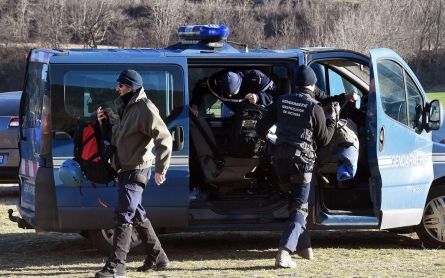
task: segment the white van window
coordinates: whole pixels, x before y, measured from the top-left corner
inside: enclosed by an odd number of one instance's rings
[[[143,86],[147,96],[157,107],[161,116],[167,124],[174,117],[178,115],[178,110],[182,110],[184,106],[184,80],[181,68],[177,66],[157,66],[143,67],[139,65],[88,65],[84,66],[78,65],[74,66],[70,65],[55,65],[51,72],[52,125],[53,131],[63,131],[68,132],[73,131],[80,122],[95,121],[97,107],[101,106],[106,111],[113,111],[115,116],[114,121],[118,121],[118,114],[113,102],[120,96],[116,90],[117,83],[116,79],[122,70],[129,68],[133,69],[139,72],[143,79]]]

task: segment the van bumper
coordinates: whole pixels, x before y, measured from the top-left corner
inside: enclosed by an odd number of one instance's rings
[[[19,201],[17,201],[16,206],[21,217],[17,216],[13,216],[14,211],[11,209],[8,210],[8,214],[10,221],[17,223],[18,228],[27,229],[34,229],[34,227],[31,223],[35,222],[35,213],[31,211],[25,209],[21,207]]]

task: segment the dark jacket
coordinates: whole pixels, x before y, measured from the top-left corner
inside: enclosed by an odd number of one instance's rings
[[[317,87],[315,87],[314,92],[314,97],[316,100],[320,102],[321,106],[326,106],[328,103],[333,102],[338,102],[341,106],[345,100],[345,93],[333,96],[329,96],[328,94]]]
[[[338,102],[342,108],[340,112],[340,118],[348,118],[360,126],[364,126],[366,123],[366,113],[363,111],[356,108],[355,103],[345,103],[345,93],[340,94],[333,96],[326,95],[328,94],[317,87],[315,87],[314,92],[314,98],[321,103],[322,106],[326,106],[329,103],[334,102]]]
[[[244,99],[247,94],[254,93],[258,96],[258,100],[256,104],[262,105],[268,107],[273,103],[274,90],[273,81],[259,70],[253,70],[233,71],[238,74],[239,74],[242,80],[240,89],[238,93],[230,98],[222,94],[221,89],[221,77],[229,70],[224,70],[214,74],[208,78],[203,79],[198,81],[195,85],[192,92],[192,98],[189,105],[195,105],[198,107],[202,104],[205,94],[215,94],[231,109],[235,111],[240,101]]]
[[[323,147],[327,145],[330,141],[335,129],[335,121],[330,119],[326,119],[322,107],[319,105],[315,105],[312,110],[311,115],[312,124],[313,132],[313,139],[315,143],[316,147]],[[257,122],[256,129],[257,134],[264,138],[266,136],[269,129],[271,127],[275,124],[280,125],[278,121],[277,113],[278,109],[283,109],[280,107],[276,107],[282,102],[277,101],[263,118]],[[295,94],[301,93],[308,94],[313,97],[313,93],[309,89],[301,88],[296,90]]]

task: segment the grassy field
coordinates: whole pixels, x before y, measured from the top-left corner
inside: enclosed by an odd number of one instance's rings
[[[147,273],[138,273],[134,270],[139,266],[144,256],[128,256],[127,277],[183,277],[187,278],[204,277],[367,277],[442,277],[445,272],[445,250],[424,249],[416,234],[399,234],[382,231],[367,230],[365,231],[312,231],[312,237],[315,259],[310,261],[297,258],[297,269],[278,269],[274,267],[274,260],[280,235],[280,232],[214,232],[169,234],[160,236],[161,242],[171,261],[171,268],[167,271]],[[10,207],[15,210],[14,197],[0,197],[0,277],[94,277],[94,273],[101,269],[106,258],[95,249],[91,242],[77,234],[46,233],[38,234],[31,230],[20,229],[13,223],[8,220],[7,211]]]
[[[428,93],[427,94],[428,98],[431,100],[437,99],[441,101],[444,106],[445,104],[445,92],[430,92]]]

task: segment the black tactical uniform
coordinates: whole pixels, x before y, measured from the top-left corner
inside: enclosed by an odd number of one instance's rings
[[[295,251],[298,243],[298,248],[312,252],[309,234],[306,229],[307,204],[313,165],[315,161],[315,151],[317,147],[322,147],[328,144],[334,131],[335,125],[335,119],[326,119],[322,107],[313,98],[313,87],[303,87],[316,84],[316,76],[310,67],[303,65],[298,68],[296,81],[297,89],[295,93],[280,96],[266,116],[257,123],[256,132],[261,135],[265,135],[270,127],[276,123],[276,133],[277,137],[273,159],[275,168],[282,184],[291,184],[291,190],[289,195],[289,216],[282,235],[275,265],[281,267],[295,267],[295,262],[290,259],[289,252]]]

